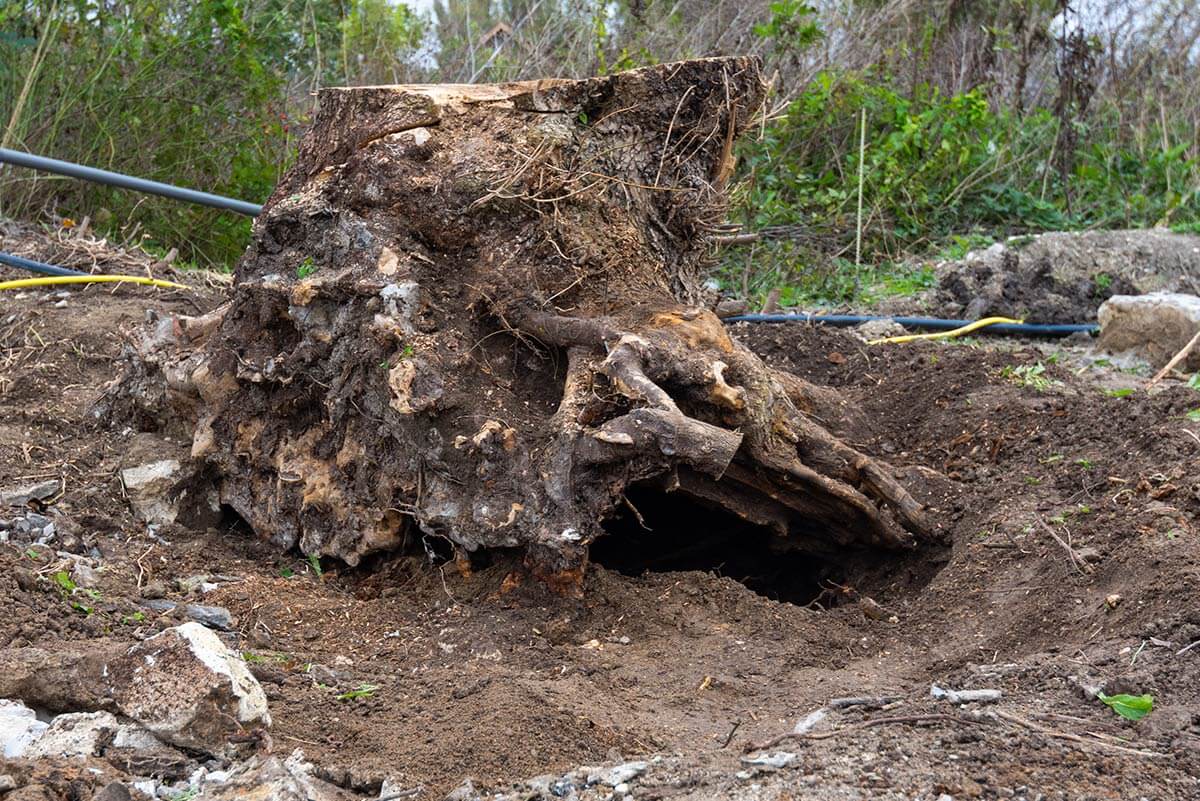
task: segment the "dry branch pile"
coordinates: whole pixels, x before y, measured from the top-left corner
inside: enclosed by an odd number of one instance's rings
[[[224,503],[278,544],[354,562],[367,553],[397,547],[409,536],[442,536],[459,549],[522,547],[531,571],[566,592],[579,590],[590,544],[633,484],[651,482],[773,529],[779,546],[826,552],[849,545],[901,547],[923,534],[921,509],[884,466],[839,439],[853,418],[837,394],[770,369],[729,335],[705,305],[700,276],[710,235],[722,222],[734,140],[758,109],[764,89],[756,60],[731,58],[680,62],[587,80],[476,86],[407,86],[325,90],[316,123],[300,146],[298,162],[270,198],[238,271],[230,302],[206,318],[163,321],[147,338],[108,402],[137,406],[146,429],[186,420],[193,453]]]

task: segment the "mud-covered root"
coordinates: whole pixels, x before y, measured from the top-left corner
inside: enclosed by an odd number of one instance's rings
[[[830,532],[831,544],[855,544],[889,548],[909,547],[928,533],[920,504],[894,479],[888,467],[849,446],[814,421],[826,408],[839,406],[837,396],[790,375],[771,370],[743,346],[731,340],[714,314],[702,309],[672,308],[649,314],[628,332],[609,319],[582,320],[535,313],[520,318],[527,332],[553,344],[570,348],[570,367],[555,425],[561,430],[550,496],[569,504],[580,478],[591,482],[610,465],[656,464],[688,470],[688,484],[672,487],[716,503],[753,522],[772,524],[786,536],[790,517],[803,517],[809,529],[815,524]],[[593,400],[598,382],[606,385],[634,407],[603,419]],[[654,471],[634,469],[626,485]],[[764,518],[764,506],[777,512]],[[802,412],[793,399],[805,404]]]

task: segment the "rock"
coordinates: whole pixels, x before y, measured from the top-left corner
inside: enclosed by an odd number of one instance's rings
[[[234,619],[229,610],[223,607],[194,604],[187,604],[185,608],[185,612],[189,618],[207,627],[224,631],[231,631],[234,626]]]
[[[229,736],[250,730],[270,728],[271,721],[264,692],[239,655],[227,648],[213,632],[195,621],[162,632],[134,646],[111,665],[111,685],[115,702],[122,713],[139,722],[165,742],[216,755],[226,751]]]
[[[165,583],[160,581],[153,581],[148,583],[141,589],[140,594],[142,598],[150,600],[155,599],[160,599],[164,598],[167,592],[167,588]]]
[[[0,491],[0,505],[19,506],[26,506],[32,501],[45,501],[54,496],[60,489],[61,485],[58,479],[17,486]]]
[[[229,610],[223,607],[194,604],[180,605],[165,598],[147,599],[143,606],[161,613],[166,613],[178,610],[184,616],[208,628],[224,631],[232,631],[234,624],[234,619]]]
[[[995,689],[946,690],[933,683],[930,693],[932,698],[946,701],[952,704],[975,702],[990,703],[998,701],[1003,697],[1002,691]]]
[[[884,319],[865,322],[854,329],[856,335],[864,341],[868,341],[902,335],[908,333],[904,327],[892,319]]]
[[[132,797],[128,788],[120,782],[111,782],[93,797],[93,801],[131,801]]]
[[[743,764],[756,767],[775,769],[783,768],[789,766],[795,762],[798,757],[795,753],[783,751],[767,753],[752,757],[744,757],[740,760]]]
[[[1134,353],[1150,362],[1156,368],[1165,365],[1200,329],[1200,297],[1176,293],[1158,293],[1146,295],[1114,295],[1099,308],[1101,332],[1097,347],[1109,353],[1120,354]],[[1200,349],[1195,349],[1181,365],[1181,369],[1200,370]]]
[[[619,784],[628,782],[647,770],[649,764],[644,761],[632,761],[605,768],[581,768],[580,771],[586,774],[586,780],[588,785],[601,784],[614,787]]]
[[[274,757],[263,759],[254,757],[231,770],[227,776],[209,775],[201,780],[195,801],[349,801],[358,797],[312,775],[313,766],[304,760],[302,752],[296,751],[284,761]]]
[[[352,681],[352,674],[345,671],[337,670],[321,664],[315,663],[308,667],[307,673],[310,678],[315,684],[324,685],[330,687],[338,687],[347,682]]]
[[[0,698],[0,756],[6,759],[19,758],[26,752],[28,748],[41,738],[49,725],[39,720],[33,710],[18,702]]]
[[[11,775],[5,774],[0,774],[0,794],[8,792],[16,788],[16,780]]]
[[[24,755],[28,759],[63,757],[79,757],[98,756],[109,745],[125,748],[154,748],[160,745],[157,739],[138,724],[126,721],[121,721],[109,712],[69,713],[56,716],[40,738],[27,749]]]
[[[135,513],[143,522],[160,524],[173,523],[178,515],[178,508],[172,496],[175,487],[183,478],[182,464],[176,459],[164,459],[124,469],[119,473]]]
[[[82,559],[79,559],[74,562],[71,573],[73,580],[77,586],[86,589],[95,588],[100,582],[100,572]]]
[[[134,513],[146,524],[166,524],[180,522],[201,529],[220,520],[219,504],[211,488],[196,480],[197,474],[188,449],[154,434],[142,433],[134,437],[121,464],[120,476]]]

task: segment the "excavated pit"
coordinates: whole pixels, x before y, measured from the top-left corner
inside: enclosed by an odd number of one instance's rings
[[[700,571],[732,578],[757,594],[773,600],[800,605],[819,602],[828,597],[829,580],[841,581],[843,569],[836,561],[796,549],[768,527],[752,524],[718,507],[699,503],[682,493],[666,493],[654,488],[632,487],[626,493],[629,505],[604,523],[605,533],[590,546],[591,562],[635,578],[648,572]]]

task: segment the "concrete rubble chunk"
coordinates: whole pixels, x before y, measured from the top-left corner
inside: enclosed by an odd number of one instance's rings
[[[121,462],[120,479],[135,515],[146,524],[168,524],[178,522],[196,527],[204,527],[215,522],[220,515],[215,495],[196,481],[196,469],[190,458],[188,449],[179,444],[153,434],[143,433],[133,437]]]
[[[161,744],[152,734],[138,724],[120,720],[108,711],[87,713],[67,713],[56,716],[40,738],[25,751],[24,757],[28,759],[66,757],[79,757],[98,756],[109,746],[139,749],[156,748]]]
[[[232,770],[229,775],[217,777],[211,774],[200,781],[195,801],[350,801],[358,797],[312,775],[313,766],[304,760],[303,752],[297,751],[286,759],[253,757]]]
[[[0,757],[10,759],[22,757],[29,747],[42,737],[49,725],[37,719],[35,712],[19,702],[0,698]]]
[[[1155,368],[1162,367],[1200,331],[1200,297],[1178,293],[1157,293],[1144,295],[1114,295],[1100,307],[1098,315],[1101,327],[1098,349],[1114,354],[1133,354],[1150,362]],[[1200,370],[1200,348],[1196,348],[1179,368],[1190,371]]]
[[[111,665],[111,684],[116,705],[122,713],[140,723],[166,743],[217,755],[226,752],[230,736],[270,728],[271,722],[265,694],[240,657],[226,646],[213,632],[196,622],[190,622],[166,630],[132,647]]]

